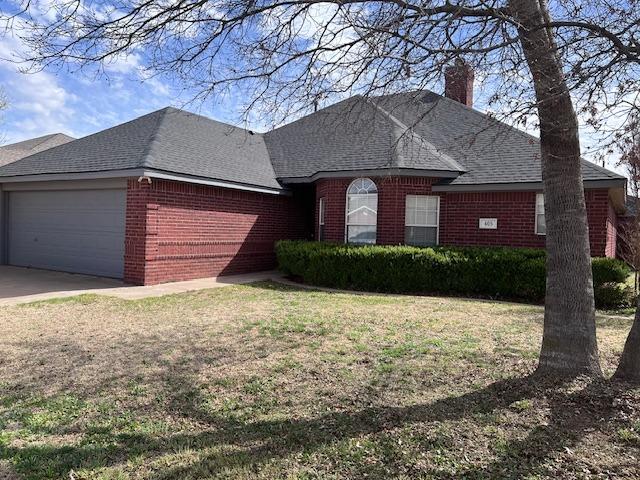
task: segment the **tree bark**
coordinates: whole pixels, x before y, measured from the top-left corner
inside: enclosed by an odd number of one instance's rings
[[[635,319],[626,341],[622,355],[617,369],[614,375],[614,379],[616,379],[640,384],[640,298],[638,298],[636,305]],[[638,297],[638,286],[640,259],[640,219],[638,215],[640,205],[640,201],[636,200],[636,216],[630,224],[626,225],[624,230],[625,234],[625,252],[628,257],[624,259],[634,267],[634,294]],[[637,196],[639,180],[637,175],[631,174],[630,185],[633,194]],[[640,164],[640,158],[635,154],[635,158],[630,159],[634,167]]]
[[[540,125],[541,156],[546,225],[547,272],[543,341],[538,368],[540,374],[559,376],[573,376],[579,374],[601,376],[596,335],[594,297],[587,218],[581,170],[578,121],[564,76],[552,32],[538,27],[551,17],[545,3],[535,0],[509,0],[509,7],[519,24],[520,42],[533,79]]]
[[[622,380],[635,383],[640,385],[640,301],[637,306],[633,325],[627,338],[620,362],[614,376],[615,379]]]

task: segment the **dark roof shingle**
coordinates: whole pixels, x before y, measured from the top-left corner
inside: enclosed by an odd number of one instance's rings
[[[310,177],[321,172],[335,172],[355,170],[398,168],[432,170],[457,172],[465,170],[444,152],[439,151],[426,139],[412,132],[400,121],[373,102],[360,97],[352,97],[265,134],[265,139],[276,174],[280,178]]]
[[[466,172],[448,183],[452,185],[466,185],[541,182],[540,144],[539,139],[497,120],[491,116],[480,112],[455,101],[428,91],[422,91],[378,97],[374,100],[410,127],[419,135],[428,139],[441,152],[446,154],[465,167]],[[583,159],[583,180],[624,179],[624,177]]]
[[[262,135],[257,134],[178,109],[168,107],[122,124],[41,153],[35,154],[0,168],[0,176],[18,176],[42,174],[96,172],[145,168],[151,168],[168,172],[279,189],[282,188],[275,178]]]
[[[456,186],[541,182],[540,147],[538,139],[457,102],[428,91],[422,91],[366,98],[355,96],[264,134],[259,134],[170,107],[143,116],[131,121],[21,159],[0,168],[0,177],[63,173],[100,172],[143,168],[280,190],[286,182],[295,179],[306,181],[315,175],[360,170],[425,170],[426,175],[437,173],[444,178],[439,183]],[[622,176],[583,160],[583,179],[588,180],[625,180]]]

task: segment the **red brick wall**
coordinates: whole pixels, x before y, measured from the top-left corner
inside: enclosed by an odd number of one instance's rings
[[[544,247],[545,237],[535,234],[535,192],[432,192],[430,187],[440,179],[420,177],[373,177],[378,187],[378,219],[377,242],[381,244],[404,244],[405,196],[411,194],[440,195],[440,222],[439,239],[441,245],[474,245],[481,246],[502,245],[520,247]],[[611,207],[606,189],[586,190],[586,195],[592,256],[612,255],[615,249],[615,215]],[[343,242],[346,195],[346,190],[353,179],[349,178],[319,180],[316,184],[316,239],[318,234],[317,227],[317,205],[320,197],[326,197],[325,236],[327,241]],[[498,230],[479,230],[478,225],[479,218],[498,218]]]
[[[286,238],[302,238],[304,234],[304,213],[292,197],[258,193],[154,179],[151,185],[133,180],[128,181],[125,262],[125,281],[137,284],[151,284],[270,269],[275,267],[274,241]]]

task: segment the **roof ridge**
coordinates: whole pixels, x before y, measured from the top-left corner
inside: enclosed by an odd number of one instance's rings
[[[163,113],[168,113],[175,112],[196,117],[212,123],[218,124],[230,128],[228,129],[239,130],[251,135],[258,136],[264,136],[266,132],[258,132],[254,130],[240,126],[236,125],[207,116],[202,114],[179,108],[171,106],[168,106],[155,112],[165,111]]]
[[[586,163],[591,168],[593,168],[598,171],[607,175],[612,178],[627,178],[622,175],[618,174],[618,173],[601,166],[581,156],[581,160]]]
[[[386,109],[370,98],[363,97],[387,117],[395,124],[406,132],[408,132],[412,139],[419,139],[427,148],[430,151],[438,156],[457,171],[461,172],[465,172],[467,168],[465,168],[457,162],[450,156],[444,152],[439,151],[435,145],[424,138]],[[397,146],[393,150],[397,150]]]
[[[356,94],[344,99],[330,105],[325,106],[318,110],[302,116],[290,122],[284,124],[280,126],[267,131],[262,134],[267,136],[272,133],[278,131],[282,129],[296,124],[304,120],[314,116],[323,112],[326,110],[333,108],[343,103],[354,100],[359,98],[363,98],[361,94]]]
[[[37,138],[31,140],[40,140],[32,146],[29,150],[32,150],[41,145],[50,139],[57,135],[57,133],[52,133],[54,134],[48,134],[41,137],[35,137]]]
[[[157,113],[156,122],[153,127],[153,132],[150,137],[149,140],[142,153],[140,167],[144,167],[151,168],[154,157],[152,151],[158,140],[159,132],[164,119],[169,111],[173,109],[179,111],[181,110],[169,106],[152,113]]]
[[[4,149],[15,150],[30,150],[43,143],[50,138],[58,134],[57,132],[53,134],[49,134],[43,135],[38,137],[30,138],[9,144],[0,146],[0,148]],[[21,146],[19,145],[34,141],[38,141],[30,148],[19,147]]]
[[[529,139],[532,139],[540,143],[540,138],[535,136],[516,127],[504,121],[498,119],[494,117],[488,113],[482,112],[472,106],[467,105],[452,99],[444,95],[439,94],[428,89],[428,91],[438,96],[442,99],[449,103],[453,102],[456,106],[460,107],[472,113],[485,119],[488,119],[493,121],[497,124],[505,127]]]
[[[452,99],[444,95],[438,93],[430,89],[426,89],[415,90],[384,95],[378,97],[387,96],[404,95],[416,93],[419,94],[429,93],[437,96],[439,100],[443,100],[448,103],[469,112],[486,120],[487,119],[493,121],[495,126],[503,126],[527,138],[540,142],[539,138],[508,123],[498,119],[487,113]],[[413,99],[419,99],[416,95]]]

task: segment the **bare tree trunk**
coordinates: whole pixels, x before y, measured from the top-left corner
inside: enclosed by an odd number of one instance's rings
[[[640,303],[638,303],[636,310],[634,323],[627,338],[622,356],[614,377],[616,379],[638,383],[640,383]]]
[[[618,367],[614,375],[615,380],[616,379],[637,383],[640,383],[640,299],[636,298],[636,311],[633,325],[625,343],[625,346]],[[636,200],[635,217],[630,225],[627,225],[627,248],[630,254],[634,268],[634,292],[637,298],[638,292],[638,268],[640,252],[640,218],[638,218],[640,203]],[[637,191],[637,176],[632,176],[631,182],[633,190]]]
[[[602,375],[599,363],[595,322],[595,310],[586,207],[581,173],[578,123],[551,31],[538,27],[548,22],[549,15],[546,4],[537,0],[510,0],[509,5],[520,24],[521,44],[533,78],[540,124],[543,188],[545,200],[547,265],[547,277],[543,341],[538,369],[539,373],[560,376],[570,376],[582,373],[597,376]]]

